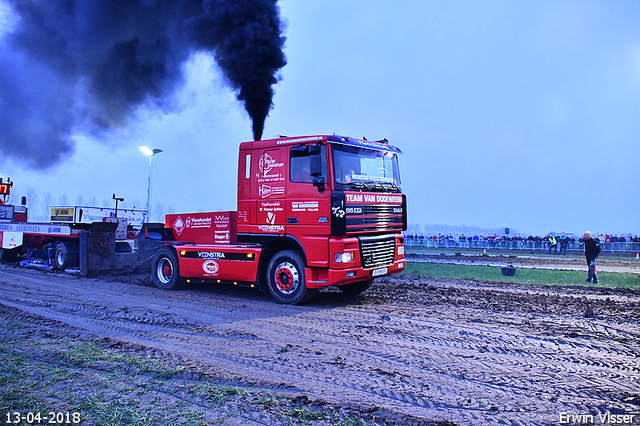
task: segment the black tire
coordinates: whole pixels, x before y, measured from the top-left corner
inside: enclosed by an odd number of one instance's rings
[[[351,295],[358,295],[365,291],[370,287],[374,280],[370,279],[366,280],[337,286],[339,289],[346,294]]]
[[[268,288],[272,296],[278,303],[287,304],[300,304],[306,302],[317,293],[317,289],[308,289],[306,286],[304,264],[300,255],[296,251],[286,250],[276,254],[268,263],[266,280]]]
[[[1,249],[0,250],[0,262],[15,262],[17,259],[18,250],[17,248],[11,249],[7,249],[3,248]]]
[[[68,268],[78,266],[78,252],[70,245],[63,243],[59,243],[56,247],[53,260],[53,265],[54,269],[63,271]]]
[[[155,286],[161,289],[168,290],[177,290],[183,288],[185,285],[185,280],[179,276],[179,264],[177,256],[174,250],[167,248],[161,248],[155,256],[152,265],[152,278]]]

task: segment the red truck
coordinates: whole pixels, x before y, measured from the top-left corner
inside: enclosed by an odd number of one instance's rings
[[[375,278],[399,272],[405,267],[403,230],[406,230],[406,197],[401,193],[398,156],[402,151],[385,141],[370,141],[332,135],[288,137],[242,143],[239,150],[237,211],[171,214],[166,216],[164,227],[145,224],[142,238],[162,241],[164,245],[153,257],[152,273],[155,286],[165,289],[177,289],[190,282],[228,282],[259,287],[262,291],[269,291],[277,302],[291,304],[303,303],[311,298],[320,287],[336,286],[347,294],[358,294],[366,290]]]

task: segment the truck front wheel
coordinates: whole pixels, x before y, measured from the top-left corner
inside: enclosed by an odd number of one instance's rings
[[[362,281],[348,284],[340,285],[338,287],[343,293],[350,295],[358,295],[365,291],[370,287],[374,280],[372,279]]]
[[[176,253],[172,250],[167,248],[163,248],[155,255],[152,266],[152,276],[154,285],[160,289],[171,290],[176,290],[182,288],[184,285],[184,280],[179,275],[179,265]]]
[[[267,282],[269,290],[272,296],[278,303],[289,304],[299,304],[307,301],[317,293],[317,289],[308,289],[306,285],[304,267],[304,263],[297,252],[290,250],[285,250],[275,255],[270,261],[267,268]]]

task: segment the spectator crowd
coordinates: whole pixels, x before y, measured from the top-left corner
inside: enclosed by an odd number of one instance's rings
[[[476,235],[431,234],[427,235],[411,233],[405,234],[406,243],[410,246],[480,248],[528,249],[535,250],[546,250],[550,253],[565,255],[568,250],[584,250],[583,237],[576,238],[573,234],[569,234],[564,233],[549,233],[543,236],[537,235],[530,235],[526,236],[519,234],[510,235],[506,234],[501,236],[497,234],[487,235]],[[599,241],[604,251],[640,251],[640,239],[639,235],[625,234],[601,234],[593,238]]]

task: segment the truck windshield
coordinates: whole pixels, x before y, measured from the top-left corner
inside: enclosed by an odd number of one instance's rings
[[[386,192],[400,192],[400,178],[397,154],[393,152],[338,144],[332,144],[334,175],[337,186],[345,190],[377,191]]]

